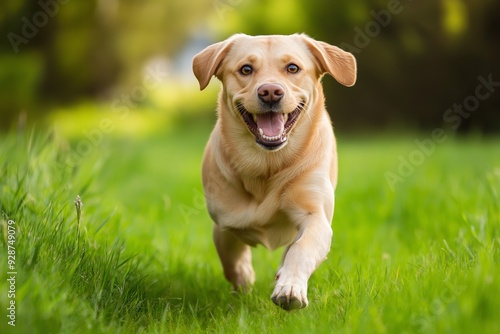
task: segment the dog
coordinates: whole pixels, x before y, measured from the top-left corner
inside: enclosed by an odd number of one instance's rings
[[[325,42],[317,41],[304,34],[257,36],[238,34],[209,46],[193,57],[193,71],[203,91],[215,75],[223,84],[218,98],[217,121],[206,146],[202,166],[202,180],[208,211],[214,223],[213,237],[226,279],[238,290],[248,290],[256,280],[251,261],[251,247],[261,244],[272,250],[282,246],[286,246],[281,266],[275,277],[276,284],[270,299],[285,310],[299,309],[308,306],[307,289],[309,277],[326,257],[330,249],[332,234],[331,223],[334,211],[334,193],[337,182],[337,158],[336,143],[330,118],[326,110],[321,79],[327,72],[342,85],[349,87],[355,84],[357,73],[356,61],[353,55]]]

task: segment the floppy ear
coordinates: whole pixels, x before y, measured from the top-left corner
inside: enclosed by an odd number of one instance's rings
[[[213,75],[216,75],[220,65],[225,57],[229,51],[232,43],[237,36],[238,35],[234,35],[227,40],[217,43],[213,44],[209,46],[194,56],[192,65],[193,71],[200,85],[200,90],[203,90],[209,83]]]
[[[307,36],[302,35],[303,38],[310,50],[319,62],[322,74],[328,73],[341,84],[348,87],[353,86],[356,81],[357,70],[356,61],[352,54],[337,47],[324,42],[317,41]]]

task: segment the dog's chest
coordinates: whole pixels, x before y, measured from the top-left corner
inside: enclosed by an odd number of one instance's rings
[[[275,189],[274,185],[270,183],[268,179],[263,177],[256,177],[252,178],[241,179],[241,186],[244,190],[244,191],[248,196],[248,200],[259,203],[265,201],[268,197],[272,196]]]
[[[297,228],[284,208],[282,201],[285,182],[277,178],[261,177],[239,177],[231,179],[222,187],[223,191],[213,191],[214,187],[206,187],[208,209],[215,222],[223,229],[230,230],[244,242],[253,246],[261,244],[270,249],[274,249],[292,243],[297,233]]]
[[[244,195],[237,201],[239,204],[239,208],[234,206],[227,206],[225,210],[227,214],[219,222],[223,227],[230,230],[246,243],[253,246],[257,244],[261,244],[270,249],[275,249],[281,246],[290,244],[295,238],[297,233],[297,229],[290,219],[290,216],[282,208],[281,188],[275,183],[265,179],[252,179],[251,181],[240,183],[245,190],[241,189],[233,194],[233,199],[240,195]]]
[[[282,213],[278,213],[271,219],[264,224],[261,222],[256,222],[240,228],[232,227],[228,227],[228,229],[238,236],[241,240],[250,245],[253,246],[260,244],[271,250],[292,243],[297,234],[297,230],[289,220],[287,216]]]

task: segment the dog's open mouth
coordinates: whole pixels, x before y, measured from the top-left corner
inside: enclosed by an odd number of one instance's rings
[[[241,103],[236,106],[242,116],[245,123],[250,131],[255,137],[257,143],[266,149],[271,150],[275,150],[284,146],[288,139],[288,135],[296,122],[304,107],[304,103],[300,103],[291,113],[283,113],[271,111],[270,112],[255,114],[249,113]]]

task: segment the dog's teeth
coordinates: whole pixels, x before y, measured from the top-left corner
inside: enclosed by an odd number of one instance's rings
[[[279,135],[273,136],[268,136],[264,134],[262,129],[260,128],[259,127],[258,131],[261,137],[266,140],[271,141],[275,141],[281,139],[283,140],[283,138],[286,139],[286,133],[284,129]]]
[[[289,114],[284,114],[284,121],[285,125],[288,119]]]
[[[253,119],[256,124],[257,122],[257,116],[254,114],[252,114]]]

